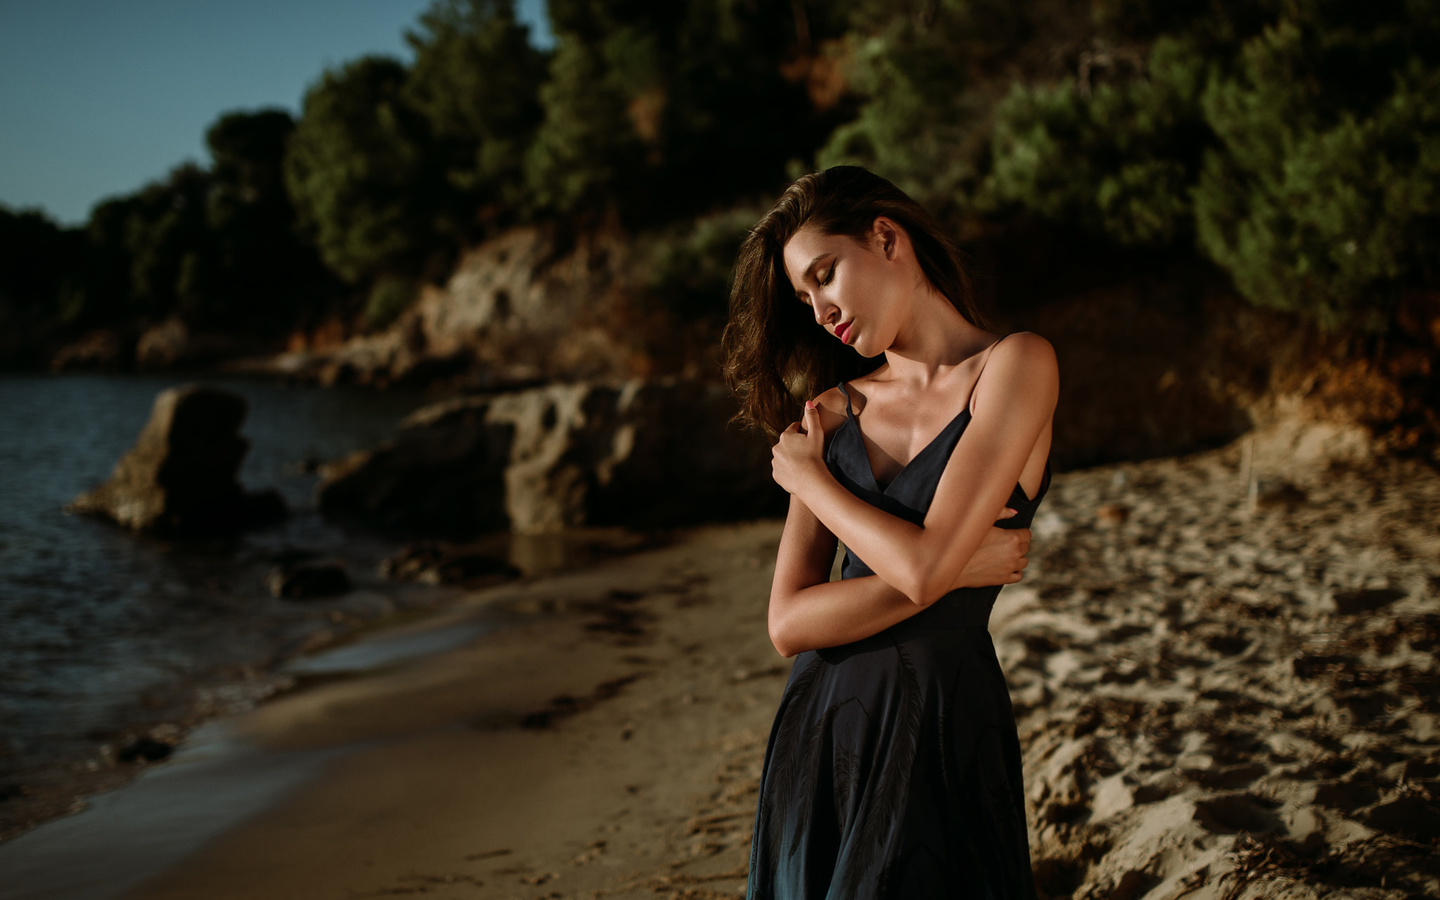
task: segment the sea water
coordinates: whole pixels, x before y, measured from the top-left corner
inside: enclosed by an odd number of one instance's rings
[[[314,621],[315,606],[275,599],[265,590],[264,575],[276,558],[297,551],[372,562],[390,546],[384,540],[327,523],[314,509],[315,463],[376,444],[393,433],[400,419],[424,400],[418,393],[301,386],[228,378],[188,378],[154,375],[0,375],[0,785],[49,762],[80,759],[108,741],[124,740],[128,723],[153,721],[194,701],[192,686],[205,683],[222,692],[226,673],[266,668]],[[278,488],[293,512],[282,524],[228,539],[168,541],[132,534],[109,523],[64,513],[66,503],[104,480],[139,435],[159,390],[196,380],[236,391],[250,403],[241,432],[251,443],[239,477],[247,490]]]

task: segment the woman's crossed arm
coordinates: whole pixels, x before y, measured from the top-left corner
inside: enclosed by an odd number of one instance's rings
[[[808,407],[802,429],[794,426],[783,434],[774,451],[775,479],[828,531],[865,559],[880,579],[922,609],[954,588],[1008,499],[1049,424],[1059,389],[1053,348],[1036,335],[1018,335],[997,347],[983,374],[984,394],[976,394],[973,416],[945,468],[923,524],[917,525],[892,515],[856,497],[835,480],[823,463],[823,432],[819,411]]]

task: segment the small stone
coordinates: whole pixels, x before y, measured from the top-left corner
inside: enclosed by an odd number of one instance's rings
[[[116,756],[120,762],[130,762],[143,761],[152,762],[162,760],[169,757],[173,752],[174,748],[172,744],[155,740],[149,737],[142,737],[121,749]]]
[[[333,561],[316,561],[285,567],[276,567],[267,578],[267,587],[273,596],[289,599],[301,599],[339,595],[349,592],[352,588],[351,582],[342,565]]]
[[[1432,714],[1418,714],[1413,714],[1408,718],[1407,729],[1414,740],[1423,743],[1433,743],[1440,734],[1440,718]]]
[[[482,580],[515,578],[524,573],[508,561],[467,546],[454,546],[441,542],[426,541],[408,545],[395,555],[380,563],[379,575],[390,580],[404,580],[430,584],[444,584],[465,583]]]
[[[1068,524],[1060,514],[1052,510],[1046,510],[1036,516],[1031,527],[1032,533],[1036,539],[1043,541],[1057,538],[1063,535],[1068,529]]]

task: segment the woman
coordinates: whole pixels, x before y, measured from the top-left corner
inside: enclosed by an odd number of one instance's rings
[[[983,329],[955,248],[924,210],[887,181],[860,168],[839,167],[798,179],[752,230],[739,254],[725,339],[727,377],[741,400],[741,417],[779,437],[773,452],[773,477],[792,495],[770,597],[769,631],[777,650],[796,660],[768,743],[746,895],[753,900],[892,898],[1033,898],[1019,748],[1005,682],[985,626],[1000,585],[1019,580],[1035,509],[1048,486],[1051,420],[1059,385],[1053,350],[1043,338],[1024,332],[1003,337]],[[828,581],[837,539],[846,547],[841,581]],[[807,400],[801,422],[786,425],[794,390]]]

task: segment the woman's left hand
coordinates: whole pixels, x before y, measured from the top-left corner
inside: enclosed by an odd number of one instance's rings
[[[819,410],[807,400],[803,420],[791,425],[782,432],[772,451],[772,475],[777,484],[792,494],[798,494],[808,479],[824,473],[826,469],[823,458],[824,442],[824,432],[821,426]]]

